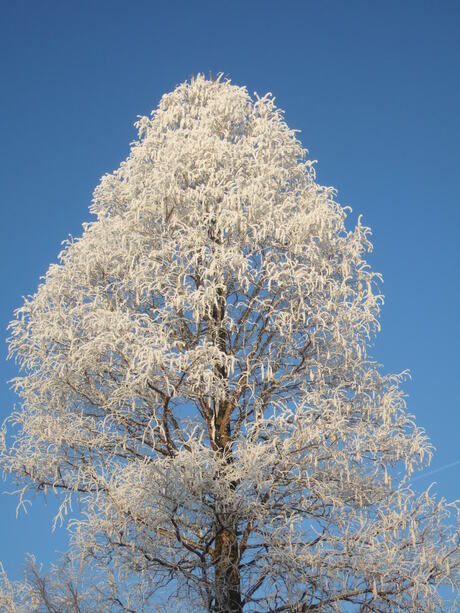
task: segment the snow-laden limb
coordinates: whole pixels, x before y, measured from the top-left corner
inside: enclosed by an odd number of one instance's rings
[[[23,402],[3,429],[1,465],[19,480],[23,499],[29,491],[50,489],[63,495],[59,519],[63,521],[75,496],[83,503],[84,514],[70,522],[75,558],[89,560],[102,576],[115,576],[120,602],[142,593],[143,606],[217,611],[340,611],[344,607],[372,611],[433,611],[445,608],[438,591],[440,584],[458,585],[458,547],[450,518],[455,509],[427,493],[418,498],[406,483],[413,470],[429,461],[433,449],[407,412],[399,375],[384,375],[367,350],[379,326],[380,278],[366,263],[370,231],[359,222],[353,230],[345,229],[347,211],[335,202],[333,190],[316,184],[313,166],[270,95],[252,100],[244,89],[222,80],[209,81],[200,76],[163,97],[157,110],[138,121],[139,139],[116,173],[103,177],[91,205],[97,221],[85,225],[82,238],[66,243],[58,264],[51,266],[36,294],[26,299],[11,325],[10,351],[23,370],[13,383]]]
[[[47,572],[38,566],[33,556],[27,556],[23,580],[11,582],[2,568],[0,575],[0,611],[7,613],[97,613],[103,611],[124,611],[128,613],[159,613],[162,609],[146,604],[145,595],[142,591],[126,590],[121,595],[119,587],[119,579],[110,567],[106,567],[101,574],[84,559],[73,560],[66,554]]]

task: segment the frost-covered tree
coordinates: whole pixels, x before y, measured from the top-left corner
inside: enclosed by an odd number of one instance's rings
[[[426,493],[417,497],[409,486],[411,472],[430,458],[431,446],[406,410],[400,375],[386,375],[367,353],[379,325],[379,275],[371,271],[364,257],[370,249],[369,230],[359,222],[351,231],[345,228],[347,210],[336,204],[334,190],[317,185],[312,163],[270,95],[252,100],[245,88],[200,76],[165,95],[151,117],[138,120],[139,138],[118,170],[100,180],[91,208],[97,220],[85,225],[82,237],[68,242],[35,294],[24,302],[11,325],[10,350],[23,370],[13,383],[23,402],[4,430],[1,464],[19,481],[21,498],[34,490],[51,490],[62,494],[61,518],[76,497],[84,510],[70,522],[74,557],[90,561],[92,572],[109,573],[118,588],[110,603],[114,609],[180,611],[433,611],[445,607],[438,591],[442,584],[458,585],[458,549],[450,516],[454,508]]]

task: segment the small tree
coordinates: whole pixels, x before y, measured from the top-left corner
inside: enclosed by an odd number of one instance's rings
[[[345,228],[346,210],[335,202],[333,190],[316,184],[313,166],[270,95],[252,100],[244,88],[199,76],[163,97],[156,111],[138,121],[139,137],[126,161],[96,188],[91,209],[98,219],[84,226],[83,238],[69,241],[34,296],[26,299],[11,325],[10,349],[21,365],[23,375],[13,380],[23,404],[11,417],[13,444],[3,443],[2,466],[22,482],[21,497],[31,490],[62,491],[61,517],[76,496],[85,511],[70,524],[75,551],[101,572],[110,569],[124,595],[111,598],[114,608],[239,612],[244,611],[433,611],[443,606],[437,588],[458,580],[458,551],[446,504],[426,492],[417,498],[405,477],[431,457],[431,446],[406,411],[399,375],[384,375],[366,351],[379,325],[379,276],[371,271],[364,258],[370,248],[369,229],[358,223],[352,231]]]

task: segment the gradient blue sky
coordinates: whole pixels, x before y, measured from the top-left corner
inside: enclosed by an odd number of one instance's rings
[[[374,231],[372,266],[383,273],[386,302],[374,354],[389,372],[410,368],[413,378],[406,386],[411,412],[428,432],[437,450],[429,475],[419,477],[413,485],[420,490],[435,480],[438,494],[450,499],[459,498],[460,459],[458,398],[460,337],[459,228],[458,184],[460,155],[460,3],[455,0],[360,0],[284,1],[257,0],[160,2],[104,0],[54,1],[20,0],[2,3],[0,11],[1,123],[1,279],[0,328],[5,339],[7,325],[22,296],[35,291],[39,278],[55,260],[63,238],[81,233],[81,223],[89,220],[88,204],[101,175],[116,168],[127,155],[137,114],[148,114],[163,94],[198,72],[226,73],[236,84],[247,85],[249,92],[273,92],[291,127],[301,130],[300,138],[318,164],[318,181],[338,188],[338,200],[353,207],[352,221],[359,212]],[[24,553],[30,551],[46,564],[65,546],[65,530],[50,535],[54,501],[35,500],[27,516],[15,517],[16,499],[0,495],[0,558],[13,578],[19,576]],[[1,342],[0,369],[0,414],[5,418],[16,400],[6,382],[16,373],[14,364],[5,362],[6,346]]]

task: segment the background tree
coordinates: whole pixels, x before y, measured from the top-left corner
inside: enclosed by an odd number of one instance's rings
[[[27,299],[11,325],[10,349],[24,372],[14,381],[23,406],[11,416],[12,445],[4,431],[2,466],[22,483],[21,498],[32,490],[62,491],[61,519],[76,496],[85,512],[70,523],[74,557],[91,561],[91,567],[116,578],[117,593],[106,589],[107,603],[132,611],[162,605],[165,610],[250,611],[431,611],[443,606],[438,587],[458,582],[458,546],[448,518],[452,508],[428,494],[416,497],[405,478],[432,454],[426,437],[406,411],[399,375],[384,375],[366,351],[378,327],[380,278],[365,262],[369,230],[359,222],[352,231],[345,228],[346,211],[334,201],[334,190],[317,185],[312,164],[270,95],[252,100],[244,88],[199,76],[164,97],[151,117],[138,120],[139,137],[126,161],[97,187],[91,209],[98,219],[84,226],[83,238],[69,241],[34,296]]]

